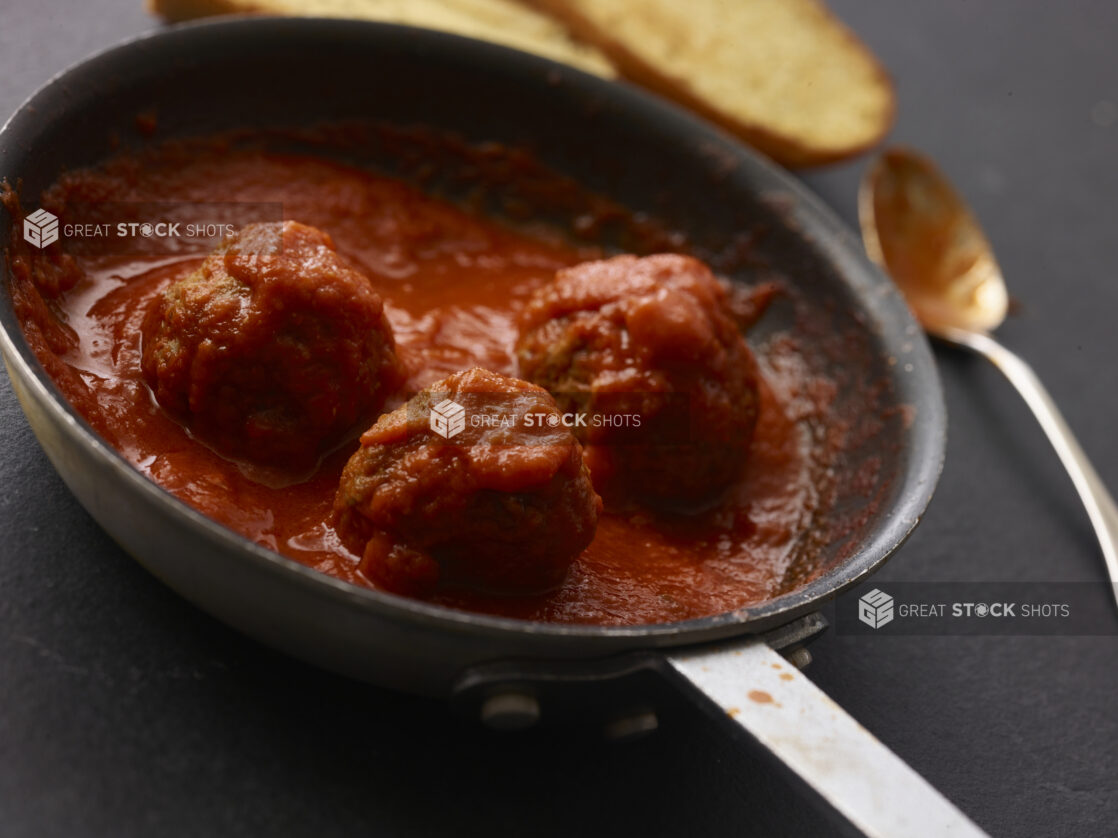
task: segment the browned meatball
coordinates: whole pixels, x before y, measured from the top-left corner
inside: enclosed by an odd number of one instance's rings
[[[327,233],[295,222],[251,224],[217,248],[195,272],[171,285],[155,302],[143,325],[142,370],[160,405],[183,420],[201,438],[227,456],[302,471],[353,432],[355,426],[375,414],[399,380],[394,340],[381,300],[367,279],[342,260]]]
[[[700,261],[682,255],[664,254],[640,258],[628,255],[584,263],[559,271],[554,282],[539,290],[525,310],[518,350],[521,375],[550,390],[563,410],[584,413],[586,424],[578,430],[597,489],[621,504],[631,499],[655,505],[689,506],[706,501],[725,488],[741,470],[756,422],[758,405],[756,364],[730,312],[729,288]]]
[[[394,412],[384,415],[361,437],[361,446],[345,467],[335,500],[336,525],[344,541],[361,555],[364,575],[386,589],[418,597],[443,584],[499,593],[543,591],[559,584],[571,563],[594,537],[601,505],[582,460],[582,447],[561,423],[555,402],[545,390],[523,381],[479,369],[455,373],[424,390]]]

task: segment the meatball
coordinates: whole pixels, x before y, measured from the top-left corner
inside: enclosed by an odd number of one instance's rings
[[[741,472],[758,415],[757,366],[731,313],[730,288],[698,260],[683,255],[663,254],[639,258],[629,255],[579,264],[559,271],[554,282],[538,290],[525,309],[518,349],[521,376],[550,390],[563,410],[584,414],[586,423],[577,429],[596,487],[614,504],[637,502],[656,506],[685,508],[709,502]]]
[[[345,466],[335,500],[336,526],[343,541],[362,556],[361,569],[367,577],[385,589],[412,596],[430,595],[439,585],[460,586],[491,593],[508,594],[544,591],[560,584],[570,564],[594,537],[601,505],[582,459],[582,447],[565,426],[553,398],[544,390],[521,380],[478,369],[455,373],[420,392],[406,404],[379,419],[361,438],[361,446]]]
[[[194,433],[224,455],[265,465],[303,471],[369,420],[400,381],[394,339],[381,300],[366,277],[352,268],[335,250],[330,236],[317,229],[294,222],[252,224],[223,242],[196,271],[169,286],[150,309],[143,326],[142,372],[160,405],[187,424]]]

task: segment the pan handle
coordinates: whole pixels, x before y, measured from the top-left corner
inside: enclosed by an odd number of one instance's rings
[[[668,668],[682,686],[712,714],[756,742],[816,796],[826,809],[856,834],[884,838],[899,836],[985,836],[984,832],[918,774],[849,715],[796,668],[758,637],[688,652],[667,654]]]

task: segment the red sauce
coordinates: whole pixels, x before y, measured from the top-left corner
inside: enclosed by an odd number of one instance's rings
[[[469,213],[399,182],[317,157],[228,150],[215,143],[214,148],[114,160],[99,169],[68,174],[42,198],[44,204],[63,211],[85,200],[282,202],[282,216],[327,230],[341,252],[364,270],[384,298],[413,391],[456,370],[477,366],[515,375],[516,316],[530,293],[562,267],[600,254],[596,249],[572,245],[557,235],[520,231]],[[357,444],[346,444],[325,459],[309,479],[293,482],[227,460],[196,440],[156,405],[140,373],[140,324],[153,298],[170,282],[196,267],[215,242],[181,240],[161,249],[145,238],[64,241],[83,274],[72,289],[53,296],[38,251],[13,251],[14,296],[32,347],[67,397],[89,422],[141,472],[208,516],[264,546],[318,570],[359,585],[372,585],[357,570],[358,558],[342,546],[329,520],[340,471]],[[635,624],[680,620],[718,613],[768,598],[792,585],[791,573],[818,502],[810,444],[801,425],[805,372],[791,341],[777,339],[755,348],[764,376],[758,426],[747,466],[722,503],[702,515],[672,520],[647,514],[603,516],[595,539],[557,590],[537,597],[494,598],[463,591],[441,591],[433,601],[454,607],[533,620],[610,624]],[[212,221],[214,208],[199,205],[176,216],[183,221]]]

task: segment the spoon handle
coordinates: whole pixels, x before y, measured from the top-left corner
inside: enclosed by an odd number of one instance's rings
[[[990,360],[1016,388],[1032,410],[1070,476],[1087,511],[1102,549],[1110,580],[1115,586],[1115,595],[1118,600],[1118,507],[1064,419],[1050,395],[1027,363],[988,335],[947,328],[936,330],[936,335],[953,344],[971,349]]]

